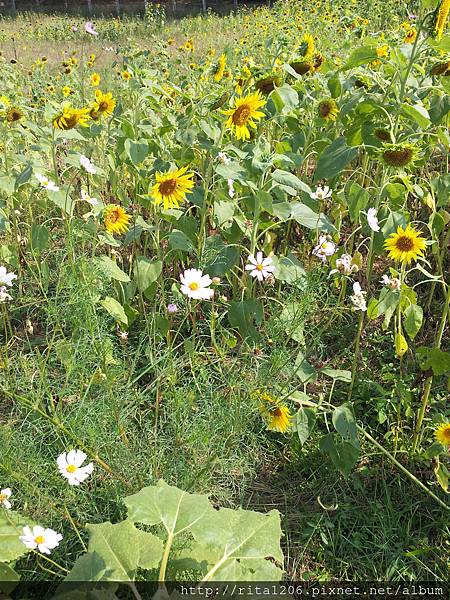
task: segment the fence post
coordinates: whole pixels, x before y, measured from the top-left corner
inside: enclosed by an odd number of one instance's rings
[[[202,0],[202,8],[203,12],[206,12],[207,10],[207,4],[206,0]]]
[[[88,15],[91,16],[92,12],[92,0],[87,0],[87,5]]]

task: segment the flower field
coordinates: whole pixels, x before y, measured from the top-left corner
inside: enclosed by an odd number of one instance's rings
[[[135,581],[348,581],[447,580],[449,563],[450,393],[449,311],[450,299],[450,50],[449,1],[280,1],[269,7],[241,8],[225,17],[209,13],[170,22],[162,5],[149,3],[145,17],[86,19],[25,13],[0,18],[0,569],[0,590],[19,599],[22,582],[124,581],[135,598],[140,598]]]

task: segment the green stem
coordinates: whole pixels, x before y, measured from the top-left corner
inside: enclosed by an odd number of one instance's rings
[[[356,373],[358,368],[359,360],[360,343],[362,334],[364,321],[364,317],[365,313],[360,310],[358,331],[355,344],[355,350],[353,359],[352,370],[352,376],[348,396],[349,401],[352,397],[353,390],[356,380]]]

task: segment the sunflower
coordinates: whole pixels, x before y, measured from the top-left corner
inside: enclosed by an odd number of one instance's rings
[[[442,0],[442,1],[436,13],[435,28],[435,34],[437,39],[440,40],[442,37],[448,17],[450,10],[450,0]]]
[[[282,79],[280,75],[271,71],[269,71],[256,78],[254,86],[258,90],[264,95],[267,95],[275,89],[275,87],[279,87],[282,83]]]
[[[446,61],[446,62],[437,63],[431,68],[430,73],[435,76],[440,75],[449,76],[450,74],[450,61]]]
[[[290,428],[292,416],[288,407],[286,404],[280,402],[265,392],[257,392],[256,396],[262,402],[258,410],[266,422],[268,430],[277,432],[284,433]]]
[[[91,85],[95,87],[99,85],[101,77],[100,76],[98,73],[93,73],[91,76]]]
[[[426,245],[426,240],[420,236],[420,232],[417,231],[408,224],[405,230],[400,225],[397,229],[397,232],[392,233],[388,239],[384,242],[384,248],[389,251],[389,257],[396,261],[409,264],[413,260],[418,260],[418,258],[422,256]]]
[[[62,130],[68,130],[72,129],[78,125],[85,127],[87,126],[87,122],[90,118],[89,113],[89,108],[74,109],[69,102],[63,105],[62,111],[53,117],[52,121],[54,128]]]
[[[314,66],[313,62],[304,60],[303,58],[298,58],[300,59],[295,59],[290,63],[290,67],[299,75],[306,75],[306,74],[314,71]]]
[[[108,117],[112,115],[116,105],[116,100],[113,98],[111,93],[105,94],[99,90],[96,90],[95,95],[95,100],[91,108],[91,114],[93,110],[97,115]]]
[[[218,98],[209,106],[210,110],[216,110],[222,107],[229,99],[229,95],[228,93],[224,93]]]
[[[157,172],[155,176],[156,182],[150,190],[150,194],[153,198],[156,205],[163,204],[165,210],[173,208],[178,208],[180,203],[185,202],[186,194],[191,193],[194,186],[193,173],[186,173],[188,167],[184,167],[180,169],[176,169],[163,173]]]
[[[308,33],[305,33],[301,44],[299,50],[299,54],[306,59],[311,58],[314,54],[315,49],[315,45],[313,36]]]
[[[24,116],[22,112],[19,108],[12,106],[6,110],[4,114],[5,120],[7,123],[12,124],[16,123],[22,120]]]
[[[317,52],[314,54],[313,61],[313,67],[315,71],[318,71],[321,67],[324,61],[324,57],[321,53]]]
[[[223,79],[227,62],[226,55],[222,53],[215,68],[214,73],[214,81],[219,82]]]
[[[128,230],[129,226],[130,216],[126,214],[125,210],[120,206],[116,204],[108,204],[103,211],[103,223],[107,231],[112,234],[118,234],[120,235]]]
[[[374,130],[374,134],[376,138],[382,142],[388,143],[392,141],[392,138],[391,133],[388,129],[381,127],[379,127]]]
[[[339,112],[338,107],[336,103],[332,98],[328,98],[321,101],[318,106],[318,113],[319,117],[326,121],[335,121]]]
[[[380,151],[380,158],[386,165],[399,168],[409,166],[413,164],[417,154],[417,149],[411,143],[399,143],[395,144],[384,144],[382,149]]]
[[[132,78],[132,74],[128,70],[124,70],[121,74],[122,79],[126,81],[130,80]]]
[[[68,86],[64,86],[62,89],[62,94],[65,96],[63,97],[68,97],[72,92],[71,88]]]
[[[435,431],[435,436],[438,442],[445,446],[450,446],[450,422],[446,422],[448,423],[442,423]]]
[[[407,31],[403,42],[411,44],[416,40],[417,34],[417,33],[416,29],[412,28]]]
[[[255,121],[260,119],[266,115],[257,109],[265,107],[266,101],[262,96],[259,90],[256,93],[235,99],[234,105],[228,110],[222,112],[229,117],[225,125],[236,134],[237,139],[250,139],[250,132],[249,127],[256,129],[256,125]]]

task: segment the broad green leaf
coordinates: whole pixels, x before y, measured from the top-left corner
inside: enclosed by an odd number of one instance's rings
[[[283,571],[280,567],[273,563],[274,560],[283,565],[283,556],[280,546],[281,529],[279,512],[275,510],[265,514],[245,510],[235,510],[223,508],[218,511],[210,507],[201,519],[191,526],[192,535],[198,543],[193,548],[192,556],[200,565],[206,560],[208,564],[207,568],[203,570],[203,581],[270,580],[275,581],[281,579]]]
[[[409,337],[413,340],[422,326],[423,318],[423,310],[420,306],[416,304],[412,304],[405,309],[404,314],[404,326],[405,330]]]
[[[162,262],[156,259],[150,260],[143,256],[137,256],[134,267],[134,279],[140,291],[145,292],[152,283],[156,282],[162,271]]]
[[[395,335],[395,339],[394,343],[396,356],[400,358],[407,352],[408,348],[408,344],[405,338],[402,333],[398,333]]]
[[[301,225],[311,229],[333,233],[337,230],[334,226],[323,213],[317,213],[305,204],[297,202],[291,202],[291,218]]]
[[[109,522],[96,525],[90,524],[86,526],[90,536],[88,549],[89,553],[96,553],[105,563],[106,571],[100,579],[114,581],[128,581],[134,579],[138,566],[148,570],[157,567],[162,557],[163,547],[161,540],[152,534],[137,529],[129,519],[114,525]]]
[[[281,87],[277,88],[272,92],[270,97],[273,102],[278,113],[284,114],[288,114],[292,110],[298,106],[299,100],[297,91],[287,84],[285,82]]]
[[[309,437],[315,424],[316,418],[316,413],[314,409],[310,408],[305,408],[301,407],[297,412],[295,420],[297,432],[302,446],[303,446]]]
[[[352,444],[341,439],[336,439],[335,435],[330,433],[324,436],[320,441],[319,447],[321,451],[329,456],[335,466],[342,474],[346,478],[350,475],[351,471],[357,462],[359,457],[359,450]]]
[[[31,237],[29,245],[32,251],[38,253],[42,252],[47,246],[49,238],[50,232],[46,226],[33,223],[31,233]]]
[[[450,473],[445,464],[438,461],[434,470],[437,480],[439,484],[444,491],[444,492],[448,493],[449,482],[450,478]]]
[[[190,239],[183,231],[173,230],[169,236],[169,243],[171,248],[175,250],[190,251],[194,249],[193,243]]]
[[[115,299],[111,297],[105,297],[105,299],[100,302],[101,306],[118,322],[123,324],[128,325],[128,318],[122,305]]]
[[[144,161],[149,152],[148,141],[144,140],[135,141],[130,139],[126,139],[124,146],[126,154],[134,165],[138,165]]]
[[[22,533],[23,527],[27,525],[33,527],[34,523],[29,519],[14,511],[1,508],[0,511],[0,562],[9,562],[14,561],[30,551],[20,540],[19,537]]]
[[[275,182],[292,188],[297,191],[305,193],[309,195],[311,194],[311,189],[308,185],[303,182],[295,175],[286,171],[278,169],[272,173],[272,178]]]
[[[303,353],[299,352],[297,356],[296,360],[294,364],[294,372],[299,378],[302,383],[310,382],[316,379],[317,373],[316,369],[307,361]]]
[[[88,552],[77,559],[70,573],[66,577],[64,581],[67,582],[87,582],[100,581],[104,579],[109,579],[109,575],[111,574],[111,570],[107,568],[104,559],[96,552]]]
[[[232,327],[236,327],[243,338],[249,337],[255,340],[259,340],[260,336],[255,327],[255,324],[258,325],[262,322],[263,316],[263,309],[261,304],[255,299],[251,299],[243,301],[233,301],[229,303],[228,315],[228,319]]]
[[[238,248],[234,246],[225,244],[219,235],[212,235],[207,238],[205,248],[206,262],[204,271],[208,273],[212,277],[222,277],[225,275],[238,263],[240,256]]]
[[[404,103],[402,107],[403,112],[415,120],[422,129],[426,129],[431,123],[429,114],[425,107],[418,105],[411,105]]]
[[[305,313],[302,304],[293,302],[290,302],[285,305],[279,317],[284,325],[284,330],[287,336],[300,343],[301,344],[305,344],[304,333],[304,321]]]
[[[13,177],[5,175],[0,177],[0,191],[3,191],[7,196],[11,196],[14,193],[15,189],[15,180]]]
[[[7,595],[4,597],[1,593],[0,595],[1,597],[6,599],[9,595],[15,588],[20,580],[20,575],[9,565],[5,563],[0,562],[0,592]]]
[[[376,51],[376,47],[373,45],[367,45],[357,48],[352,52],[347,61],[340,70],[344,71],[369,63],[378,59]]]
[[[107,256],[102,256],[95,259],[95,262],[99,267],[105,275],[112,279],[122,282],[129,282],[130,278],[117,264],[117,263]]]
[[[280,258],[274,256],[271,263],[275,266],[274,277],[279,281],[292,284],[302,279],[306,282],[306,272],[303,266],[293,254],[289,254],[288,256]]]
[[[344,137],[339,137],[328,146],[325,149],[319,156],[316,169],[314,176],[314,181],[325,179],[329,180],[340,174],[343,169],[352,161],[358,157],[358,148],[348,146]]]
[[[432,369],[435,376],[446,375],[450,375],[450,353],[436,348],[419,347],[417,350],[420,362],[420,366],[422,370],[427,370]]]
[[[358,449],[359,445],[357,434],[356,423],[351,405],[348,403],[344,403],[334,409],[332,416],[332,422],[337,432],[345,439]]]
[[[346,198],[350,217],[353,223],[361,219],[361,211],[365,210],[368,204],[369,199],[369,195],[367,191],[357,183],[352,183],[349,190],[348,195]]]
[[[47,195],[50,200],[59,208],[65,213],[72,217],[75,205],[75,201],[68,195],[68,188],[62,187],[57,191],[47,191]]]
[[[333,379],[347,383],[351,383],[351,371],[345,370],[336,369],[328,368],[322,368],[320,372],[325,375]]]
[[[15,184],[15,188],[17,189],[22,185],[29,181],[31,177],[33,170],[31,164],[30,164],[25,167],[25,169],[16,177]]]

